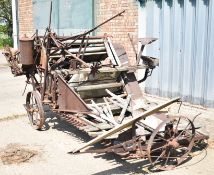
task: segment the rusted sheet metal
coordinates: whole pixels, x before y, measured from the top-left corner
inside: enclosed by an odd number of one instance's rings
[[[7,62],[11,69],[11,71],[14,76],[18,76],[23,75],[23,71],[20,66],[19,63],[20,63],[17,57],[17,55],[20,53],[17,51],[13,51],[15,50],[8,48],[10,47],[5,47],[3,53],[3,54],[5,57]]]
[[[20,42],[20,57],[21,55],[20,63],[24,65],[33,65],[34,63],[33,52],[34,42],[34,38],[21,38],[19,44]]]
[[[58,76],[58,97],[57,104],[59,108],[60,111],[68,110],[73,111],[86,112],[90,112],[90,110],[85,103],[81,98],[79,98],[78,94],[72,89],[68,85],[62,78],[61,76]]]
[[[126,74],[125,74],[123,78],[124,78],[125,86],[125,92],[126,90],[127,94],[131,94],[131,105],[134,110],[143,109],[145,105],[144,103],[145,103],[144,101],[143,94],[141,90],[137,80],[135,76],[134,72],[130,72]]]

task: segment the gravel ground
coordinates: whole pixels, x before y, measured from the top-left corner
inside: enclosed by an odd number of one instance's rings
[[[0,161],[0,174],[5,175],[27,175],[31,174],[54,175],[67,175],[71,174],[80,175],[89,175],[128,174],[152,174],[150,173],[165,175],[169,174],[180,175],[200,174],[213,175],[214,171],[212,167],[214,162],[214,150],[211,146],[206,150],[192,153],[196,156],[186,163],[171,171],[151,173],[148,168],[148,161],[144,160],[124,160],[113,154],[88,154],[90,153],[75,155],[68,154],[68,152],[74,149],[80,144],[91,140],[88,136],[75,128],[56,118],[49,118],[47,130],[43,131],[37,131],[31,128],[28,119],[25,114],[25,110],[22,106],[25,100],[21,95],[24,88],[25,77],[18,77],[14,78],[10,73],[9,69],[5,67],[4,62],[0,56],[0,107],[0,158],[5,157],[5,149],[8,156],[15,155],[15,164],[4,164],[5,161]],[[205,109],[197,107],[191,107],[186,104],[181,108],[181,112],[185,114],[187,113],[190,118],[199,113],[203,114],[196,120],[196,124],[202,126],[202,130],[210,136],[211,140],[214,138],[213,131],[214,122],[212,118],[214,113],[212,109]],[[28,150],[32,155],[26,154],[27,157],[22,157],[23,159],[19,160],[17,156],[19,156],[23,150]],[[156,102],[162,102],[162,99],[146,96],[147,98]],[[169,109],[173,112],[179,107],[175,105],[174,107]],[[23,116],[12,120],[4,118],[10,117],[15,118],[18,116]],[[8,152],[7,148],[11,148],[12,144],[12,153]]]

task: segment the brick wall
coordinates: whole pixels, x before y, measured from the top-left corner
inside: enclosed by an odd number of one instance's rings
[[[29,37],[31,37],[35,32],[33,25],[33,13],[32,0],[19,0],[18,2],[19,14],[18,12],[19,26],[19,36],[23,36],[25,34]]]
[[[113,36],[112,40],[121,44],[124,46],[127,52],[132,64],[134,63],[135,55],[131,45],[127,34],[130,33],[131,36],[133,36],[134,41],[136,49],[137,49],[138,27],[138,4],[136,0],[96,0],[95,3],[95,24],[99,24],[104,21],[121,11],[126,10],[126,11],[123,16],[124,17],[118,17],[110,22],[106,24],[97,31],[98,36],[99,35],[103,35],[104,33],[108,33],[108,34]]]
[[[104,21],[121,11],[126,10],[126,11],[122,17],[118,17],[97,30],[97,35],[102,35],[106,33],[113,36],[112,40],[121,44],[124,46],[132,63],[134,62],[135,56],[127,34],[129,33],[133,38],[135,43],[135,47],[137,48],[138,28],[138,4],[136,0],[95,0],[95,24],[99,24]],[[33,26],[33,15],[32,0],[19,0],[19,36],[21,36],[25,34],[30,37],[34,34],[35,30]]]

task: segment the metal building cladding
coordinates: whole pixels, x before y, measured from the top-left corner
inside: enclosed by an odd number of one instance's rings
[[[147,80],[145,89],[147,93],[154,94],[160,96],[167,97],[182,96],[183,100],[208,107],[214,107],[214,46],[214,0],[151,0],[143,1],[141,0],[139,10],[139,37],[151,36],[159,38],[159,41],[146,48],[147,54],[160,58],[160,65],[158,69],[154,70],[153,75]]]
[[[146,81],[145,90],[147,93],[165,97],[169,97],[182,96],[183,100],[194,104],[198,104],[207,107],[214,107],[214,56],[214,4],[213,0],[138,0],[116,1],[86,0],[82,1],[76,0],[53,0],[53,19],[52,23],[54,31],[58,34],[63,35],[74,34],[80,31],[85,31],[93,26],[100,14],[96,14],[97,8],[96,4],[102,4],[102,8],[98,9],[102,12],[106,14],[106,10],[111,10],[118,11],[118,6],[111,4],[116,3],[125,4],[124,7],[131,8],[131,5],[135,4],[138,11],[138,26],[138,38],[147,37],[154,37],[160,39],[153,44],[149,45],[146,49],[146,54],[160,59],[160,66],[153,71],[153,75]],[[40,33],[42,33],[48,22],[50,0],[32,0],[33,4],[33,15],[34,27],[39,29]],[[128,29],[124,27],[124,31],[120,32],[128,33]],[[105,6],[111,9],[103,9]],[[128,44],[124,41],[124,45]]]

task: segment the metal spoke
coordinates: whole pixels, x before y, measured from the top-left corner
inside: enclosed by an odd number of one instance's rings
[[[178,126],[180,122],[181,117],[180,116],[176,126],[173,136],[174,138],[175,136],[175,134],[178,128]]]
[[[167,157],[165,164],[165,167],[167,163],[171,152],[171,149],[170,149],[168,154]]]
[[[153,149],[152,148],[151,153],[163,148],[167,146],[164,146],[166,145],[162,146],[158,148]]]
[[[162,124],[161,123],[152,135],[151,135],[148,146],[148,157],[151,163],[151,164],[160,165],[159,169],[166,169],[172,167],[174,167],[178,165],[186,159],[189,158],[188,153],[191,149],[193,145],[187,141],[185,140],[191,140],[191,137],[194,136],[194,126],[190,120],[186,117],[178,116],[180,117],[174,117],[164,121]],[[158,134],[163,131],[159,130],[170,123],[170,124],[173,124],[173,127],[169,126],[170,128],[165,127],[165,131],[167,137],[161,138],[162,137]],[[172,132],[172,127],[174,132],[173,134]],[[168,135],[166,132],[169,131]],[[182,124],[182,128],[180,128]],[[183,127],[184,130],[182,130]],[[169,129],[171,130],[166,130]],[[171,137],[170,135],[171,132]],[[180,143],[178,142],[181,141]]]
[[[178,159],[178,155],[177,157],[175,156],[170,156],[169,159]],[[161,156],[149,156],[152,158],[156,158]],[[182,155],[182,158],[189,158],[189,156],[188,156],[183,157]],[[165,157],[161,157],[163,158],[167,158],[166,155]],[[156,163],[156,162],[155,161],[155,163]]]
[[[155,164],[156,164],[160,158],[164,155],[166,151],[165,150],[161,153],[160,157],[159,155],[158,157],[155,161],[155,162],[152,163]]]
[[[168,142],[168,140],[163,138],[159,136],[155,138],[158,138],[165,141]],[[152,142],[155,143],[155,142]],[[154,141],[156,141],[154,140]]]
[[[26,101],[26,105],[28,109],[28,116],[32,126],[36,129],[41,129],[43,127],[44,121],[44,113],[42,103],[38,92],[34,91],[33,92],[29,92],[27,95]]]
[[[179,138],[184,132],[185,131],[186,131],[188,127],[190,124],[190,122],[185,128],[185,129],[181,131],[181,133],[176,137]]]

